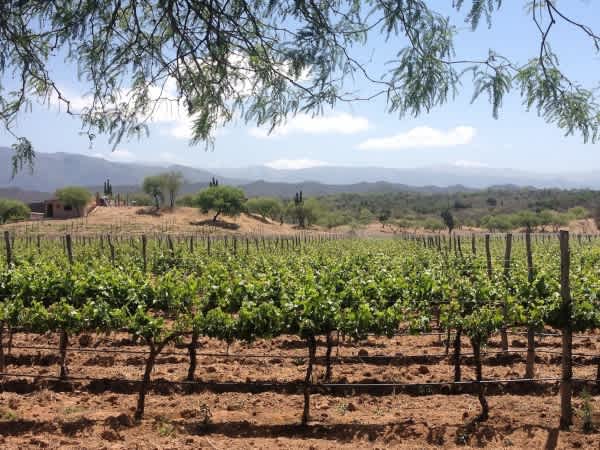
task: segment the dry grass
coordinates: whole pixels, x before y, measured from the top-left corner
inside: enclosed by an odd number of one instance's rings
[[[179,207],[174,210],[167,210],[161,211],[160,215],[140,214],[141,207],[98,207],[85,218],[61,220],[46,220],[38,222],[21,222],[7,225],[8,228],[21,231],[30,230],[47,234],[69,232],[92,233],[124,232],[131,233],[147,233],[158,232],[187,233],[191,232],[229,234],[286,235],[296,234],[299,230],[289,224],[281,224],[268,220],[264,220],[245,214],[235,217],[224,217],[219,219],[239,225],[237,230],[226,230],[222,228],[204,225],[194,225],[194,223],[212,219],[212,214],[202,214],[198,209],[187,207]],[[313,232],[324,231],[318,228],[312,228],[302,232]]]
[[[38,222],[29,221],[3,225],[4,228],[21,231],[29,230],[46,234],[73,232],[86,233],[106,233],[110,232],[143,233],[165,232],[176,233],[189,233],[193,232],[217,234],[292,235],[300,231],[312,233],[328,231],[341,234],[354,234],[360,237],[388,237],[403,233],[430,234],[426,230],[419,228],[404,229],[393,225],[382,226],[378,221],[356,229],[344,225],[330,230],[315,226],[307,230],[301,230],[289,224],[283,224],[244,213],[236,217],[222,217],[221,220],[239,225],[239,229],[231,230],[205,225],[194,225],[194,223],[212,220],[212,214],[202,214],[197,208],[179,207],[174,210],[162,210],[159,216],[148,214],[139,214],[141,207],[98,207],[85,218],[61,220],[46,220]],[[593,219],[584,219],[571,222],[566,229],[573,233],[597,234],[599,231]],[[485,229],[470,227],[464,227],[456,232],[460,234],[487,233]],[[519,232],[524,230],[513,230]]]

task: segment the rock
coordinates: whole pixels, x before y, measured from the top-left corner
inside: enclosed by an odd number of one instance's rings
[[[369,354],[367,350],[365,349],[360,349],[358,352],[358,356],[361,357],[365,357],[369,356]]]
[[[185,409],[180,412],[180,416],[185,419],[190,419],[196,417],[197,417],[198,413],[196,410],[192,409]]]
[[[353,412],[357,410],[357,407],[353,404],[355,403],[349,402],[347,406],[347,411]]]
[[[102,439],[112,442],[122,439],[119,434],[112,430],[104,430],[100,435]]]
[[[121,428],[128,428],[134,426],[134,422],[130,415],[123,413],[117,416],[113,416],[109,417],[105,420],[105,424],[109,426],[112,430],[117,430]]]
[[[421,365],[418,369],[418,373],[421,374],[426,375],[424,374],[429,374],[430,372],[427,366]]]
[[[79,338],[79,345],[82,347],[88,347],[92,345],[92,340],[93,342],[92,336],[88,334],[82,334]]]
[[[29,440],[29,443],[37,448],[48,448],[49,446],[49,444],[48,443],[44,441],[34,437]]]
[[[19,406],[19,402],[17,398],[13,397],[10,397],[8,401],[8,405],[10,409],[17,410]]]
[[[515,340],[512,340],[511,345],[513,347],[520,347],[522,348],[527,346],[526,342],[522,340],[517,339],[513,339]]]
[[[208,373],[214,373],[218,370],[213,366],[209,366],[205,368],[205,371]]]

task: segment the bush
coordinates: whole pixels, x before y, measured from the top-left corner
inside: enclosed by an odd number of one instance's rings
[[[92,194],[86,189],[82,187],[74,186],[69,186],[56,191],[56,197],[63,203],[67,206],[70,206],[76,210],[79,215],[83,214],[82,213],[82,209],[90,202],[92,198]]]
[[[434,218],[429,218],[425,220],[424,220],[422,224],[423,228],[426,230],[434,232],[443,230],[445,228],[445,224],[440,219]]]
[[[219,215],[237,216],[244,210],[246,199],[243,190],[230,186],[212,186],[198,193],[194,203],[201,208],[202,212],[207,213],[211,210],[216,212],[212,220],[216,222]]]
[[[10,220],[21,220],[29,218],[30,210],[28,206],[22,202],[17,200],[7,199],[0,199],[0,224],[3,224]]]
[[[569,208],[568,213],[570,217],[575,220],[579,220],[584,219],[590,217],[590,213],[586,208],[578,206],[578,207]]]
[[[176,203],[177,205],[189,207],[196,206],[196,195],[194,194],[187,194],[180,197],[179,198]]]
[[[264,219],[268,217],[274,220],[279,220],[282,212],[283,207],[281,202],[279,199],[272,197],[258,197],[250,199],[246,203],[247,212],[260,215]]]
[[[129,204],[139,206],[151,206],[153,203],[153,199],[148,195],[144,193],[139,192],[137,193],[129,193],[128,198]]]
[[[160,208],[160,204],[164,201],[165,185],[165,178],[159,175],[149,176],[144,178],[142,187],[144,192],[150,196],[154,199],[155,206],[158,210]]]
[[[513,216],[504,214],[505,215],[491,215],[483,217],[480,222],[480,226],[487,229],[492,232],[498,231],[501,232],[505,232],[511,230],[514,226],[513,220]]]

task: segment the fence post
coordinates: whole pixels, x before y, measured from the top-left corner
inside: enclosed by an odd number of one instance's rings
[[[143,267],[143,271],[146,272],[147,270],[147,238],[145,234],[141,236],[142,244],[142,249]]]
[[[535,327],[530,325],[527,329],[527,350],[526,371],[525,378],[534,378],[535,374]],[[532,255],[531,238],[530,231],[527,231],[525,236],[526,252],[528,272],[528,282],[531,284],[534,280],[533,259]]]
[[[510,260],[511,256],[512,244],[512,234],[507,232],[506,237],[506,243],[504,259],[504,274],[505,282],[507,284],[510,273]],[[506,325],[504,322],[501,329],[501,346],[503,352],[508,352],[508,339]],[[506,321],[507,311],[506,298],[504,302],[503,311],[504,321]]]
[[[486,233],[485,238],[485,248],[486,256],[487,270],[488,276],[491,280],[493,276],[492,262],[491,258],[490,243],[490,235]]]
[[[562,302],[561,313],[565,322],[562,331],[562,354],[561,383],[560,387],[561,405],[560,428],[566,431],[572,424],[572,408],[571,404],[572,396],[572,329],[571,320],[572,310],[569,273],[570,267],[569,232],[561,229],[559,236],[560,241],[561,263],[561,292]]]
[[[107,237],[108,245],[110,249],[111,263],[114,268],[115,265],[115,249],[112,240],[111,234],[108,234]]]
[[[73,264],[73,257],[72,242],[72,238],[70,234],[66,234],[65,238],[66,242],[66,248],[67,252],[68,260],[71,265]]]
[[[12,262],[12,249],[11,244],[10,235],[8,230],[4,230],[4,237],[6,252],[7,265],[10,266]]]
[[[170,234],[167,234],[167,244],[170,255],[173,256],[174,254],[174,244],[172,238]]]

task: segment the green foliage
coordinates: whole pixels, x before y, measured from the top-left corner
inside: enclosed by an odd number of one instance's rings
[[[590,212],[585,208],[581,206],[577,206],[575,207],[569,208],[567,212],[569,217],[574,220],[579,220],[584,219],[590,217]]]
[[[14,154],[11,159],[12,165],[11,178],[14,178],[18,172],[22,170],[24,165],[27,165],[31,173],[33,173],[34,161],[36,154],[30,141],[24,137],[20,137],[12,147]],[[2,105],[2,98],[0,95],[0,108]],[[0,71],[3,71],[1,67]]]
[[[143,191],[154,199],[155,208],[159,209],[161,204],[164,200],[165,190],[165,179],[159,175],[149,176],[144,178],[142,186]]]
[[[243,190],[235,187],[218,185],[220,186],[212,186],[198,193],[195,199],[195,203],[205,214],[211,210],[214,211],[213,221],[217,220],[218,216],[222,214],[230,216],[235,216],[240,214],[244,209],[246,199]]]
[[[492,232],[505,232],[510,230],[515,227],[512,215],[489,215],[482,218],[479,223],[482,227]]]
[[[560,288],[560,252],[557,240],[533,239],[534,268],[531,279],[525,261],[525,245],[514,245],[510,273],[506,279],[499,269],[489,277],[484,253],[458,255],[442,252],[418,239],[354,239],[307,243],[293,249],[270,245],[266,248],[232,254],[222,241],[214,240],[211,255],[197,248],[192,253],[184,246],[175,246],[175,257],[164,259],[164,244],[151,238],[148,243],[148,271],[143,271],[138,242],[118,241],[115,265],[110,264],[98,241],[78,247],[74,264],[68,266],[62,242],[55,239],[43,241],[41,249],[25,245],[26,236],[19,236],[15,246],[16,264],[8,266],[0,259],[0,320],[9,326],[39,333],[63,331],[68,335],[92,330],[109,331],[125,329],[133,336],[143,339],[156,356],[167,343],[194,332],[197,336],[220,339],[225,343],[291,334],[306,340],[338,331],[358,341],[370,334],[391,336],[401,328],[416,332],[427,331],[436,323],[442,330],[459,329],[475,343],[483,346],[491,335],[503,327],[563,327],[568,320],[576,332],[600,327],[600,247],[597,241],[571,247],[571,283],[572,307],[570,311],[563,309]],[[504,240],[492,239],[490,244],[493,261],[503,256]]]
[[[5,199],[0,198],[0,224],[3,224],[10,220],[20,220],[29,218],[30,210],[28,206],[21,202],[17,200]]]
[[[451,212],[458,226],[465,225],[485,228],[496,231],[500,231],[526,227],[522,224],[512,224],[516,219],[514,215],[525,210],[537,215],[546,209],[560,214],[564,217],[553,216],[561,227],[565,217],[569,220],[586,217],[592,214],[583,211],[596,211],[598,192],[589,190],[534,189],[530,188],[510,189],[491,188],[487,189],[459,192],[413,192],[407,191],[375,193],[345,193],[317,197],[323,211],[344,218],[344,222],[367,223],[361,218],[361,211],[365,209],[372,212],[387,210],[391,212],[390,223],[397,223],[398,218],[410,228],[423,226],[423,221],[430,219],[440,220],[440,212],[451,205]],[[554,229],[553,220],[548,220],[544,227]],[[455,203],[470,206],[467,208],[454,208]],[[569,211],[575,207],[574,214]],[[545,217],[549,218],[548,213],[544,213]]]
[[[387,209],[382,209],[378,214],[377,216],[378,220],[382,225],[383,226],[388,222],[391,217],[391,213],[390,209],[385,208]]]
[[[86,189],[82,187],[74,186],[69,186],[56,191],[56,197],[67,206],[71,206],[80,214],[82,213],[82,209],[90,202],[92,198],[92,194]]]
[[[108,135],[115,148],[123,139],[148,134],[147,120],[157,109],[180,105],[191,118],[191,142],[212,142],[217,128],[240,117],[247,122],[273,129],[298,112],[318,114],[340,102],[357,102],[364,98],[383,97],[382,109],[400,116],[421,114],[446,103],[471,85],[474,100],[487,95],[493,117],[498,117],[504,98],[512,91],[519,92],[524,105],[568,134],[579,133],[585,142],[598,140],[600,115],[595,86],[586,86],[564,73],[550,44],[554,26],[577,28],[593,51],[600,48],[600,37],[591,27],[572,19],[557,1],[538,2],[535,14],[525,11],[540,31],[525,64],[490,49],[478,57],[464,59],[456,44],[466,45],[463,34],[479,27],[482,17],[491,26],[494,15],[502,14],[506,3],[499,0],[454,1],[452,6],[470,26],[468,31],[448,18],[448,11],[433,0],[400,0],[396,3],[345,1],[319,3],[318,7],[291,0],[258,1],[213,1],[198,8],[196,2],[182,2],[175,8],[171,2],[148,0],[144,5],[116,0],[58,3],[39,0],[4,2],[0,5],[0,76],[20,81],[14,86],[0,90],[0,116],[9,131],[17,118],[35,100],[55,99],[68,114],[76,114],[91,141],[99,134]],[[91,101],[80,111],[74,111],[68,94],[62,91],[51,67],[58,62],[76,70]],[[394,53],[385,64],[361,64],[359,56],[367,47],[384,42]],[[13,165],[16,170],[34,157],[29,141],[19,136]],[[360,77],[375,93],[348,92],[348,81]],[[173,58],[162,58],[177,49]]]
[[[295,194],[294,200],[289,202],[286,208],[286,216],[291,219],[292,222],[297,224],[301,229],[315,224],[322,214],[322,206],[319,200],[313,197],[305,199],[301,191]]]
[[[109,179],[106,179],[103,186],[103,194],[108,197],[112,197],[113,193],[112,188],[112,184],[111,184]]]
[[[436,231],[440,231],[444,229],[445,228],[445,224],[440,220],[436,218],[429,218],[425,220],[424,220],[422,224],[423,228],[426,230],[435,232]]]
[[[175,171],[171,171],[159,175],[162,179],[162,186],[165,194],[168,193],[169,197],[169,205],[172,209],[175,205],[175,201],[178,193],[183,183],[183,173]]]
[[[268,217],[274,220],[279,220],[283,212],[283,207],[282,203],[279,199],[272,197],[256,197],[249,199],[246,203],[246,208],[248,212],[255,214],[259,214],[263,219]]]
[[[154,203],[154,199],[149,195],[145,193],[141,192],[137,192],[135,193],[130,193],[128,196],[129,203],[133,205],[144,206],[149,206],[153,204]]]
[[[445,225],[449,232],[450,233],[452,233],[453,229],[454,229],[456,224],[455,223],[454,217],[450,210],[448,209],[447,209],[443,211],[442,210],[441,217]]]

